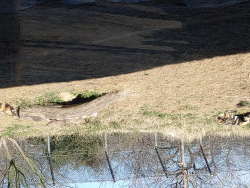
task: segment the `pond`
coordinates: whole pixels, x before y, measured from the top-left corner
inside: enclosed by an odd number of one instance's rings
[[[18,181],[22,186],[29,185],[33,187],[96,187],[177,187],[216,187],[246,187],[250,182],[250,138],[224,137],[208,136],[192,142],[186,142],[183,140],[177,140],[171,137],[165,137],[161,134],[157,133],[153,134],[143,133],[116,133],[112,134],[104,134],[101,136],[93,136],[87,135],[83,136],[75,135],[41,138],[16,139],[6,138],[1,138],[1,157],[0,161],[1,167],[1,187],[7,187],[7,184],[13,184]],[[16,172],[19,176],[13,176]]]

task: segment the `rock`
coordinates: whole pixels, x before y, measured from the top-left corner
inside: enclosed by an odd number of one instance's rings
[[[61,92],[61,94],[60,92],[58,96],[62,99],[60,100],[63,100],[65,102],[71,101],[77,97],[67,92]]]

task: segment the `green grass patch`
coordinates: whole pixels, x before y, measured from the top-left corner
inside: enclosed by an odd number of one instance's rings
[[[245,124],[245,128],[247,129],[250,129],[250,124],[249,122],[246,126]]]
[[[74,102],[79,103],[83,103],[91,101],[95,99],[104,95],[105,95],[105,93],[103,94],[98,92],[85,90],[84,92],[77,92],[73,90],[74,91],[69,92],[73,95],[77,97],[74,100]]]
[[[75,96],[76,96],[76,98],[72,100],[76,100],[76,103],[81,103],[88,102],[103,95],[104,94],[102,94],[98,92],[85,90],[84,92],[74,91],[70,91],[70,93]],[[58,96],[59,94],[59,92],[49,92],[51,93],[46,93],[43,95],[39,97],[37,97],[36,102],[37,105],[46,106],[50,103],[54,103],[61,104],[65,102]]]
[[[143,116],[156,117],[157,117],[165,121],[166,120],[168,121],[167,123],[165,122],[161,125],[161,127],[168,126],[171,121],[171,125],[180,127],[180,122],[186,121],[187,123],[191,124],[195,124],[197,121],[197,114],[188,113],[184,114],[174,113],[164,113],[153,110],[149,110],[147,106],[145,105],[141,108],[142,114]]]
[[[116,121],[113,121],[109,123],[109,127],[112,128],[117,129],[121,128],[121,123],[120,123]]]
[[[26,129],[30,128],[30,126],[24,126],[15,124],[14,123],[12,127],[7,127],[3,132],[2,130],[1,136],[4,137],[14,137],[18,136],[23,135],[23,131]]]
[[[187,106],[181,106],[180,105],[179,110],[198,110],[199,108],[195,106],[185,105]]]
[[[148,110],[146,105],[141,108],[142,112],[143,115],[146,116],[156,116],[162,119],[163,119],[167,116],[172,116],[170,114],[158,112],[159,111],[154,111]]]
[[[162,127],[171,127],[172,124],[170,123],[166,123],[158,126]]]
[[[21,98],[22,99],[18,99],[20,100],[16,102],[16,105],[19,107],[24,108],[28,108],[32,107],[32,103],[31,102]]]
[[[69,92],[75,96],[81,95],[83,99],[84,98],[89,98],[94,96],[95,97],[99,97],[103,95],[103,94],[100,93],[95,91],[90,91],[86,90],[83,92],[81,92],[73,90]]]
[[[190,119],[196,119],[196,114],[188,113],[183,115],[185,116],[183,117],[186,117]]]
[[[85,126],[86,132],[89,133],[96,133],[105,129],[106,128],[108,127],[104,125],[103,125],[100,120],[96,119],[92,120],[91,119],[88,123],[84,124]]]
[[[240,101],[237,105],[237,107],[250,107],[250,102],[248,101]]]
[[[57,92],[49,92],[51,93],[46,93],[43,95],[39,97],[37,97],[36,105],[37,104],[43,106],[47,106],[49,102],[50,103],[60,103],[65,102],[59,97]]]

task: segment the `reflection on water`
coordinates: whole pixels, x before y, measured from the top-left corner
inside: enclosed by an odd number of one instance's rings
[[[12,177],[14,172],[18,171],[20,175],[19,181],[24,185],[24,183],[37,187],[48,187],[55,186],[59,187],[70,186],[74,184],[83,185],[88,182],[98,182],[105,188],[105,182],[119,182],[120,187],[177,187],[218,187],[243,187],[249,185],[250,180],[250,138],[205,137],[187,144],[182,140],[175,140],[171,138],[166,138],[159,134],[116,134],[107,134],[100,137],[75,135],[43,138],[31,138],[23,140],[16,139],[17,143],[11,139],[5,138],[1,138],[0,146],[1,152],[0,167],[2,172],[0,177],[1,187],[6,187],[7,184],[14,181]]]

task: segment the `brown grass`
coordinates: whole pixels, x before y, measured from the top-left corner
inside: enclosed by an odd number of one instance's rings
[[[148,75],[144,75],[145,71],[112,77],[80,81],[75,81],[67,83],[45,84],[2,89],[0,98],[14,105],[16,100],[21,98],[27,100],[33,101],[45,92],[62,91],[66,91],[63,89],[83,91],[86,89],[101,92],[107,92],[110,90],[118,90],[122,91],[123,97],[113,104],[107,109],[102,111],[97,118],[92,119],[88,126],[80,121],[68,124],[57,124],[46,127],[44,122],[39,123],[1,115],[1,132],[7,134],[8,127],[13,127],[13,125],[24,126],[19,130],[15,130],[17,135],[37,136],[38,135],[69,134],[75,132],[83,133],[89,131],[90,133],[120,131],[140,131],[153,132],[158,131],[167,135],[172,133],[177,137],[185,135],[189,137],[197,137],[201,135],[214,134],[227,135],[236,134],[245,135],[249,134],[249,129],[245,127],[220,125],[212,117],[227,109],[237,109],[236,104],[240,101],[245,100],[249,100],[250,82],[246,68],[250,54],[238,54],[233,56],[215,57],[213,58],[173,65],[167,65],[146,71]],[[240,110],[243,111],[249,111],[247,107]],[[97,83],[93,86],[89,85],[90,82]],[[33,93],[33,95],[28,95],[28,93]],[[96,128],[87,128],[92,126]]]
[[[157,131],[167,135],[175,135],[175,137],[197,138],[201,135],[215,134],[226,135],[249,135],[250,131],[247,125],[243,127],[220,125],[214,121],[214,116],[228,109],[243,112],[250,111],[249,107],[235,108],[240,101],[249,101],[250,86],[249,65],[250,53],[245,52],[232,55],[216,56],[209,58],[205,58],[198,60],[188,60],[182,59],[181,63],[177,63],[171,55],[162,56],[158,55],[148,56],[147,62],[162,61],[162,66],[158,66],[140,71],[112,76],[106,76],[99,78],[91,78],[83,80],[64,82],[5,88],[1,89],[0,98],[14,106],[21,99],[34,102],[36,98],[50,92],[73,91],[71,90],[82,92],[86,90],[102,93],[119,90],[124,96],[97,115],[99,117],[91,119],[90,123],[86,124],[81,120],[70,123],[62,124],[58,123],[51,126],[45,126],[46,122],[36,122],[5,116],[0,113],[1,122],[0,131],[2,135],[21,136],[38,136],[70,134],[76,132],[80,134],[88,133],[93,134],[98,134],[106,131],[111,132],[127,132],[131,131],[148,132],[153,132]],[[127,31],[130,34],[134,29],[128,29],[126,32],[121,29],[113,30],[113,26],[99,25],[106,29],[107,33],[99,33],[95,36],[92,36],[92,25],[82,25],[79,20],[78,26],[86,31],[85,37],[93,41],[97,41],[103,39],[108,39],[98,43],[105,45],[115,46],[124,45],[127,47],[137,47],[141,49],[149,47],[141,44],[142,37],[138,34],[133,34],[127,36],[119,42],[119,39],[114,40],[109,38],[114,36],[120,32],[125,35]],[[35,33],[39,24],[31,24],[29,19],[36,15],[36,11],[31,11],[24,12],[21,22],[24,30],[22,34],[24,39],[31,39],[37,35],[41,37],[52,36],[44,31],[41,33]],[[143,23],[133,17],[125,23],[130,28],[130,23],[139,24],[137,27],[148,31],[153,28],[158,29],[161,25],[164,29],[170,23],[161,20],[158,24],[157,19],[145,19]],[[55,54],[50,58],[54,61],[67,63],[71,58],[68,54],[74,52],[66,52]],[[24,75],[37,74],[32,72],[32,66],[33,59],[22,60],[22,70]],[[127,60],[134,60],[129,58],[124,60],[124,67],[128,67],[138,69],[132,62]],[[23,54],[34,53],[35,49],[27,48],[23,48]],[[109,62],[103,62],[105,70],[109,71]],[[61,41],[67,41],[69,35],[64,36],[62,31]],[[122,16],[117,16],[117,23],[121,23],[123,18]],[[77,54],[77,59],[85,58],[84,54]],[[200,18],[193,17],[192,23],[202,18],[202,14]],[[189,59],[200,59],[195,58],[196,54],[192,53]],[[124,40],[134,41],[134,43],[124,43]],[[42,58],[37,58],[38,66]],[[85,40],[85,38],[76,38],[76,40]],[[177,21],[176,29],[180,27]],[[168,49],[165,51],[173,51],[173,49]],[[27,27],[29,23],[33,27]],[[154,46],[156,50],[160,46]],[[47,60],[48,55],[43,60]],[[100,61],[104,58],[100,56]],[[41,71],[41,75],[46,73]],[[187,42],[185,46],[189,47]],[[53,32],[54,35],[59,33]],[[31,15],[30,17],[24,14]]]

